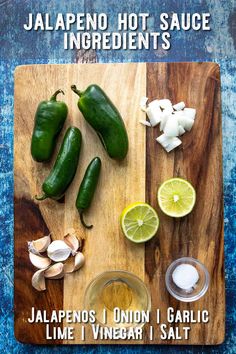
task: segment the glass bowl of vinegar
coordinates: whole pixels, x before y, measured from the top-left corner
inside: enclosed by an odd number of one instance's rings
[[[143,281],[134,274],[127,271],[119,270],[115,270],[113,271],[107,271],[100,274],[90,282],[85,292],[84,303],[84,308],[87,310],[94,310],[96,313],[96,320],[102,325],[112,327],[140,327],[144,325],[146,316],[151,310],[151,299],[149,291]]]

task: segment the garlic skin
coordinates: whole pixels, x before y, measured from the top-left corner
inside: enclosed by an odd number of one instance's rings
[[[44,274],[45,278],[54,279],[60,279],[64,277],[64,264],[60,262],[58,263],[56,263],[45,270]]]
[[[44,236],[39,239],[28,242],[29,258],[31,262],[38,270],[33,275],[31,280],[33,288],[38,291],[42,291],[46,290],[46,284],[45,279],[62,279],[66,273],[71,273],[81,268],[85,262],[85,258],[83,254],[78,251],[82,246],[83,238],[78,238],[74,229],[73,228],[68,230],[63,240],[56,240],[52,242],[50,235]],[[42,255],[41,252],[45,252],[46,250],[48,257]],[[65,264],[61,262],[66,261]]]
[[[30,241],[28,243],[28,250],[33,253],[37,255],[41,255],[39,254],[46,251],[48,247],[51,242],[51,238],[50,235],[46,235],[48,236],[45,236],[36,240]]]
[[[28,246],[28,251],[36,255],[40,256],[40,252],[36,250],[34,246],[33,245],[32,241],[29,241],[27,242]]]
[[[83,266],[85,262],[85,258],[83,254],[80,252],[79,252],[74,256],[76,257],[68,259],[66,263],[64,265],[64,272],[67,273],[71,273],[78,270],[79,269]]]
[[[79,269],[83,266],[85,262],[85,258],[83,254],[80,252],[78,252],[75,257],[75,267],[74,271],[78,270]]]
[[[29,257],[31,262],[36,268],[41,269],[46,269],[51,263],[51,259],[47,258],[49,257],[44,257],[40,255],[37,255],[31,252],[29,252]]]
[[[69,230],[67,235],[64,236],[64,242],[70,247],[72,251],[72,255],[74,256],[81,245],[81,240],[78,239],[75,233],[75,231],[76,230],[72,229],[70,230]]]
[[[72,250],[64,241],[60,240],[55,240],[48,246],[47,253],[49,258],[55,262],[61,262],[66,260],[70,255],[72,251]]]
[[[32,286],[38,291],[42,291],[46,290],[46,286],[45,282],[44,271],[45,270],[41,269],[37,271],[33,274],[32,281]]]

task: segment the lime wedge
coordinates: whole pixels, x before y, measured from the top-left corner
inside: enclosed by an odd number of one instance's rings
[[[125,236],[130,240],[136,243],[140,243],[145,242],[151,239],[156,233],[158,229],[159,225],[159,219],[157,214],[155,210],[149,205],[145,203],[141,202],[136,202],[126,207],[123,211],[121,215],[121,226]]]
[[[161,209],[166,215],[178,218],[178,217],[182,217],[190,213],[195,205],[196,197],[196,193],[192,185],[186,180],[179,178],[173,178],[164,182],[159,188],[157,195],[158,202]]]

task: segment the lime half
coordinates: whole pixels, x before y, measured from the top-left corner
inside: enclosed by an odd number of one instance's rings
[[[179,178],[173,178],[164,182],[160,187],[158,191],[157,197],[159,205],[161,209],[166,215],[178,218],[178,217],[182,217],[190,213],[195,205],[196,197],[196,193],[192,185],[186,180]]]
[[[151,239],[156,233],[158,229],[159,225],[159,219],[157,214],[155,210],[149,205],[145,203],[141,202],[136,202],[126,207],[123,211],[121,215],[121,226],[124,233],[127,238],[132,241],[136,243],[140,243],[145,242]]]

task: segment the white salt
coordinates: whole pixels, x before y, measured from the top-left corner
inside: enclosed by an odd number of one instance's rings
[[[180,288],[187,291],[192,291],[199,279],[199,275],[197,269],[193,266],[189,264],[182,264],[178,266],[177,266],[172,275],[173,282]]]

